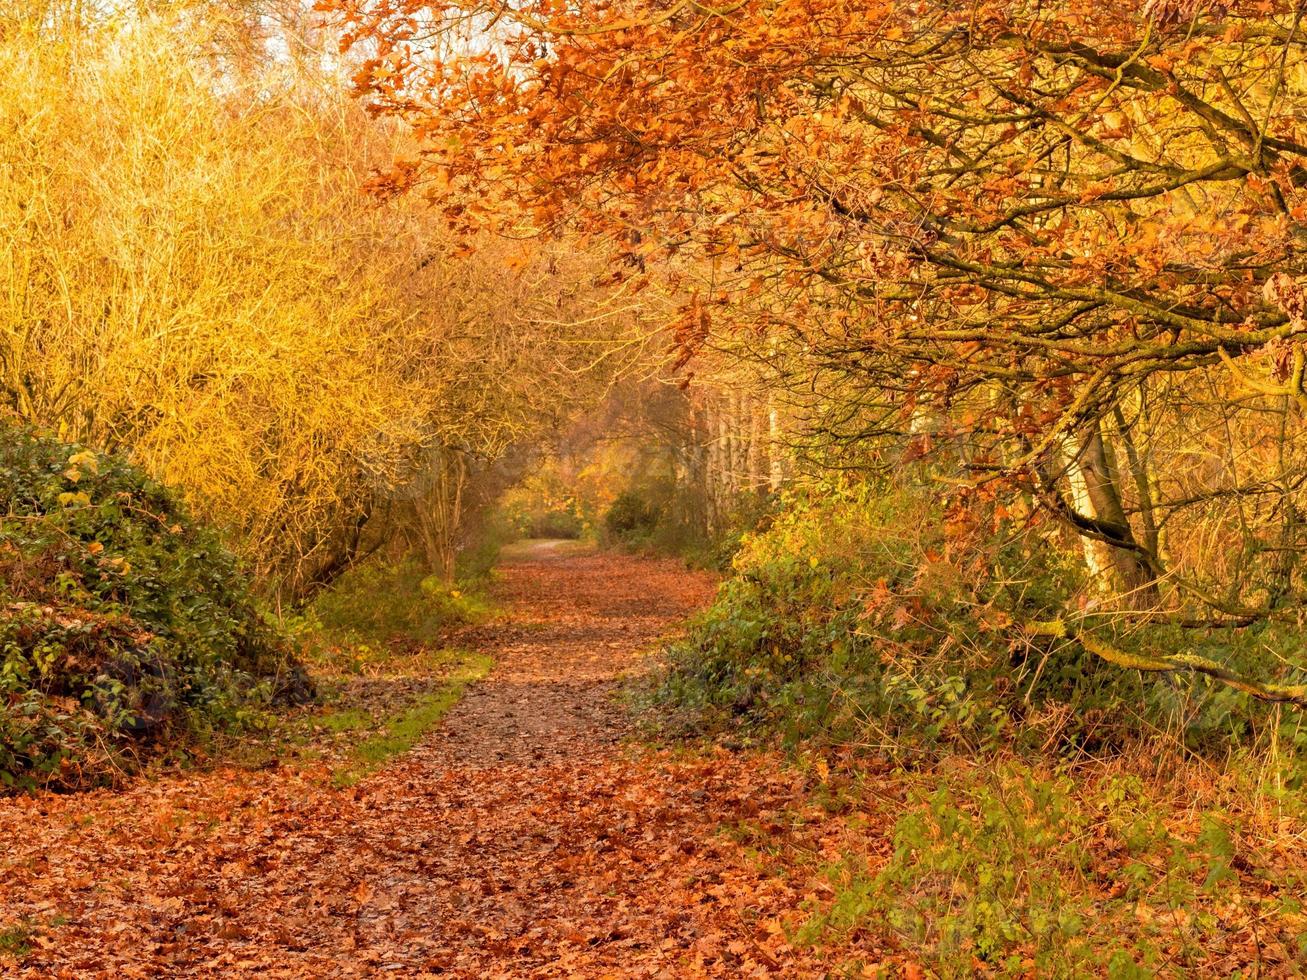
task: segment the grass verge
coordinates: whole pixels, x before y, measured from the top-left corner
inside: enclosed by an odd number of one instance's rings
[[[320,775],[323,781],[339,787],[349,787],[416,744],[458,700],[468,685],[485,676],[492,664],[490,657],[451,646],[451,630],[489,618],[494,612],[481,587],[488,581],[488,570],[453,587],[425,573],[417,563],[410,561],[397,564],[373,563],[352,570],[288,626],[301,642],[304,661],[319,695],[316,704],[266,718],[262,735],[231,745],[214,746],[216,756],[253,769],[287,765]]]
[[[382,767],[392,758],[409,750],[430,730],[437,725],[448,710],[458,702],[467,686],[485,677],[493,665],[493,659],[485,654],[460,653],[458,665],[442,678],[438,689],[423,696],[407,709],[391,715],[374,733],[355,744],[346,763],[333,773],[332,783],[339,787],[351,786]],[[341,714],[347,714],[352,726],[362,719],[361,712],[353,710]],[[359,730],[355,728],[339,730]]]
[[[1307,830],[1307,806],[1296,792],[1258,783],[1256,766],[1180,762],[1160,773],[1152,759],[1126,758],[1080,766],[997,753],[975,758],[951,757],[930,769],[873,771],[818,754],[795,757],[807,787],[782,815],[722,826],[722,835],[743,849],[762,877],[796,882],[804,898],[785,919],[789,943],[815,951],[829,962],[831,976],[1030,977],[1242,977],[1299,975],[1307,954],[1307,863],[1299,844]]]
[[[484,677],[494,664],[491,656],[458,649],[371,647],[363,670],[330,671],[319,661],[313,678],[321,693],[321,703],[273,718],[261,735],[218,750],[217,756],[247,768],[260,769],[285,765],[320,774],[323,781],[340,788],[352,786],[416,744],[457,703],[468,686]]]

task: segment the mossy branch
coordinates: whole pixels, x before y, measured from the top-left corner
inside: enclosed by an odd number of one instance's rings
[[[1218,662],[1190,653],[1179,653],[1160,656],[1151,656],[1125,651],[1068,624],[1062,619],[1047,621],[1034,621],[1024,625],[1026,635],[1054,637],[1073,641],[1089,652],[1119,667],[1151,672],[1189,671],[1204,674],[1260,700],[1278,703],[1289,703],[1301,708],[1307,707],[1307,685],[1279,685],[1252,680],[1237,674]]]

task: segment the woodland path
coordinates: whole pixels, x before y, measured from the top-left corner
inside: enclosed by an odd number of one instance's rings
[[[0,800],[0,922],[23,917],[39,925],[31,955],[4,975],[72,977],[252,976],[295,977],[814,976],[826,971],[786,943],[782,922],[802,904],[801,886],[774,875],[723,826],[751,826],[776,841],[791,838],[784,813],[801,798],[803,779],[763,756],[716,751],[657,751],[628,741],[624,710],[612,698],[617,677],[641,664],[653,643],[711,596],[712,581],[673,562],[601,554],[567,555],[544,548],[502,565],[497,597],[506,614],[454,637],[456,644],[493,653],[497,666],[419,747],[350,790],[333,790],[312,772],[224,770],[140,782],[125,791]],[[839,842],[803,841],[816,855]]]

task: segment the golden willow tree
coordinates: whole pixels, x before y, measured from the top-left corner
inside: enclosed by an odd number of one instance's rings
[[[458,523],[452,499],[425,490],[542,433],[556,413],[589,396],[607,365],[600,352],[639,344],[628,296],[607,282],[602,262],[577,247],[503,243],[462,258],[436,215],[412,201],[381,205],[361,190],[369,174],[406,145],[400,128],[368,119],[294,20],[234,20],[216,6],[194,2],[162,15],[102,15],[83,5],[35,4],[0,21],[0,414],[125,454],[185,492],[203,516],[226,528],[270,591],[301,598],[357,559],[377,518],[398,501],[436,524]],[[456,541],[447,533],[428,557],[445,566]]]
[[[719,5],[682,0],[655,3],[329,0],[352,42],[370,55],[355,80],[376,111],[405,119],[417,133],[419,151],[399,160],[380,185],[393,191],[422,186],[467,228],[575,227],[623,244],[628,276],[671,267],[696,291],[680,322],[680,342],[691,353],[723,335],[784,367],[834,437],[867,442],[893,433],[916,453],[948,446],[962,472],[951,493],[957,502],[1009,513],[1022,500],[1073,528],[1121,614],[1199,626],[1296,619],[1301,598],[1304,360],[1304,233],[1307,229],[1307,35],[1296,4],[1276,0],[1105,2],[755,0]],[[1133,666],[1222,668],[1137,657]],[[1073,623],[1038,628],[1075,634]]]

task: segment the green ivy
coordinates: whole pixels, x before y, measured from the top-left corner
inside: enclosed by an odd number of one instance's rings
[[[178,496],[125,460],[19,428],[0,429],[0,781],[9,786],[76,785],[107,779],[159,744],[207,728],[246,723],[270,697],[305,697],[308,685],[286,640],[261,616],[241,568],[214,531],[194,523]]]

